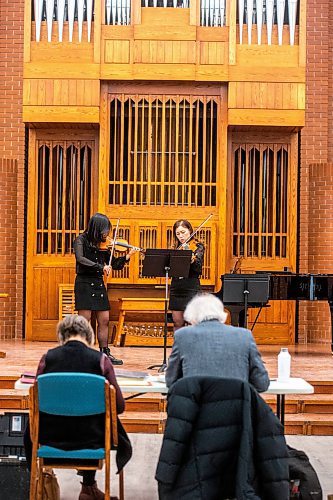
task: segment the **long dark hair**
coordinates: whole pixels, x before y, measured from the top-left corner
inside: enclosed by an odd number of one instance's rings
[[[176,249],[179,245],[179,241],[176,235],[176,231],[178,228],[178,227],[182,226],[186,228],[190,231],[190,234],[194,233],[193,232],[193,228],[191,224],[188,220],[181,219],[176,221],[173,226],[173,229],[174,245]]]
[[[110,231],[112,227],[111,223],[107,216],[100,213],[95,213],[90,219],[88,223],[87,229],[85,230],[84,234],[86,234],[88,240],[91,244],[95,246],[99,244],[103,240],[102,235]]]

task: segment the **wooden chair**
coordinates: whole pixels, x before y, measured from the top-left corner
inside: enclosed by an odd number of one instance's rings
[[[110,458],[111,446],[116,447],[118,443],[116,404],[115,389],[102,376],[86,373],[52,373],[38,376],[36,383],[30,389],[30,431],[33,448],[32,449],[31,481],[30,486],[30,500],[41,500],[43,488],[43,471],[47,468],[64,468],[86,470],[100,470],[105,462],[105,499],[110,499]],[[40,411],[52,415],[78,417],[101,414],[105,414],[105,442],[103,448],[95,449],[81,449],[68,451],[46,445],[41,445],[39,441],[39,415]],[[120,500],[124,499],[123,470],[119,475],[119,492]],[[86,460],[87,464],[81,464]]]

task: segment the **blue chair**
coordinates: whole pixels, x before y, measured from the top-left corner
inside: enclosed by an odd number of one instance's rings
[[[113,448],[117,446],[118,442],[116,404],[116,395],[114,387],[109,385],[108,381],[102,376],[86,373],[52,373],[38,376],[36,383],[30,390],[30,430],[33,447],[32,457],[30,493],[30,500],[42,499],[43,483],[43,471],[49,467],[88,470],[100,470],[105,462],[105,499],[110,499],[110,461],[111,443]],[[78,417],[105,414],[105,442],[103,448],[95,449],[80,449],[68,451],[39,443],[39,412],[59,416]],[[120,500],[123,500],[123,475],[121,470],[119,477]]]

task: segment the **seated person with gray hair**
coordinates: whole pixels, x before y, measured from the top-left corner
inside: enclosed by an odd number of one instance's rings
[[[69,315],[57,324],[57,334],[60,346],[49,350],[42,356],[37,369],[37,376],[48,373],[65,372],[91,373],[105,377],[116,390],[116,400],[117,414],[124,413],[125,403],[121,391],[117,382],[113,366],[108,356],[92,347],[94,343],[94,333],[90,324],[83,316],[75,315]],[[65,417],[40,414],[40,442],[67,450],[85,448],[98,448],[104,446],[105,432],[104,415],[95,415],[87,417]],[[83,479],[79,500],[104,499],[104,493],[98,489],[95,479],[96,470],[84,470],[79,472]],[[118,446],[116,460],[120,471],[130,458],[132,453],[131,444],[118,418]],[[32,447],[28,424],[24,439],[28,467],[31,463]]]
[[[201,294],[194,297],[188,304],[184,313],[184,320],[191,325],[182,328],[175,332],[173,345],[166,372],[166,383],[168,387],[182,377],[199,376],[208,376],[240,379],[250,383],[260,392],[267,390],[269,385],[269,377],[258,350],[252,334],[249,330],[224,324],[227,317],[221,300],[210,294]]]

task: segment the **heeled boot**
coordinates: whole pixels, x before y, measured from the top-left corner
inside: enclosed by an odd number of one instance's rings
[[[112,355],[109,348],[107,347],[102,347],[104,348],[100,348],[100,351],[107,355],[113,365],[122,365],[123,363],[124,362],[120,359],[118,359]]]

